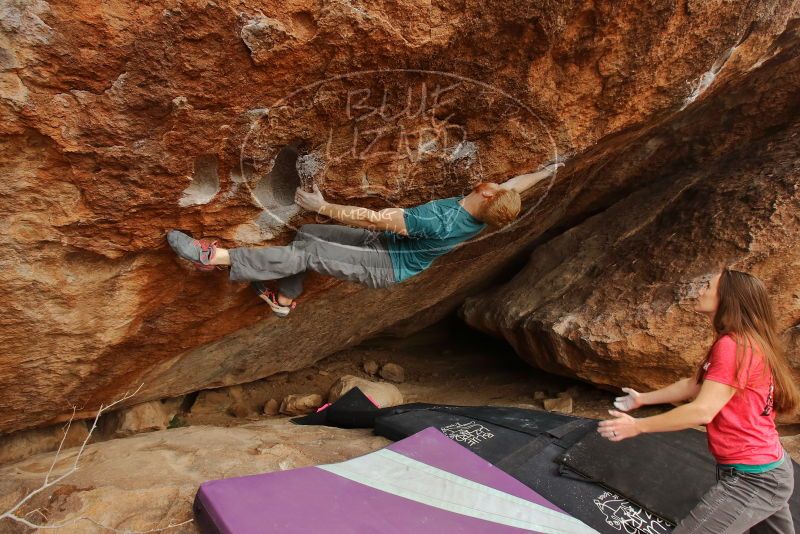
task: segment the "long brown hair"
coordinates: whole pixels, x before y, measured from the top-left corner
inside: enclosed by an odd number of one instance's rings
[[[751,351],[750,364],[758,348],[771,370],[774,386],[774,406],[776,411],[784,413],[794,413],[800,405],[800,395],[793,379],[785,353],[784,347],[777,332],[777,326],[774,312],[764,285],[758,278],[750,274],[725,268],[721,274],[718,285],[719,305],[712,322],[718,338],[728,333],[737,342],[737,355],[736,375],[739,380],[741,367],[748,347]],[[702,382],[705,367],[710,355],[710,350],[697,373],[698,383]],[[745,384],[740,384],[740,390]]]

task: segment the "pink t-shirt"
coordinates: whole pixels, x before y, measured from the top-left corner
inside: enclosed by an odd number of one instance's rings
[[[724,335],[715,342],[705,369],[705,379],[743,389],[736,393],[707,426],[707,438],[710,451],[719,464],[736,464],[759,465],[777,461],[783,457],[783,450],[775,424],[775,412],[772,406],[773,400],[771,389],[771,372],[759,350],[753,358],[749,348],[744,352],[738,381],[736,375],[736,341],[729,335]],[[768,415],[762,415],[768,407]]]

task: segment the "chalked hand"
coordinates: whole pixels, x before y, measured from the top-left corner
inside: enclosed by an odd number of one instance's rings
[[[548,165],[543,168],[542,170],[546,171],[551,174],[555,172],[558,168],[563,167],[565,164],[562,162],[556,162]]]
[[[295,195],[295,203],[303,208],[311,211],[318,212],[319,210],[326,202],[317,185],[314,184],[311,192],[304,191],[302,188],[297,188]]]
[[[640,407],[642,405],[640,393],[630,388],[622,388],[622,391],[628,395],[617,397],[614,402],[614,406],[619,410],[627,412]]]

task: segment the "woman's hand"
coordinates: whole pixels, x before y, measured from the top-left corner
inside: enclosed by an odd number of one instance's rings
[[[615,418],[599,422],[598,431],[604,438],[614,442],[640,435],[641,431],[637,425],[638,420],[627,414],[613,410],[609,410],[609,413]]]
[[[326,202],[319,189],[314,183],[312,192],[305,191],[301,188],[297,188],[295,195],[295,203],[301,207],[310,211],[319,212],[320,209]]]
[[[616,398],[613,404],[619,410],[626,412],[636,409],[642,406],[643,404],[640,393],[630,388],[622,388],[622,392],[627,393],[627,395]]]

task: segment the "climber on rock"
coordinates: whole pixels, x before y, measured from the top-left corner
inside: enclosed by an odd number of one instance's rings
[[[315,184],[311,193],[297,188],[294,201],[301,207],[339,221],[345,225],[306,224],[300,227],[292,242],[286,246],[222,249],[210,240],[195,239],[177,230],[171,230],[167,236],[168,243],[179,256],[192,262],[201,270],[212,270],[217,266],[230,266],[230,279],[234,281],[250,281],[260,296],[279,317],[286,317],[295,306],[295,301],[303,291],[303,280],[308,270],[378,288],[403,281],[423,271],[438,257],[478,234],[486,227],[501,228],[515,220],[521,209],[520,193],[549,178],[562,163],[550,165],[536,172],[516,176],[501,184],[481,182],[467,195],[436,200],[410,208],[386,208],[378,211],[356,206],[338,205],[326,201]],[[266,280],[278,280],[276,292],[265,284]]]

